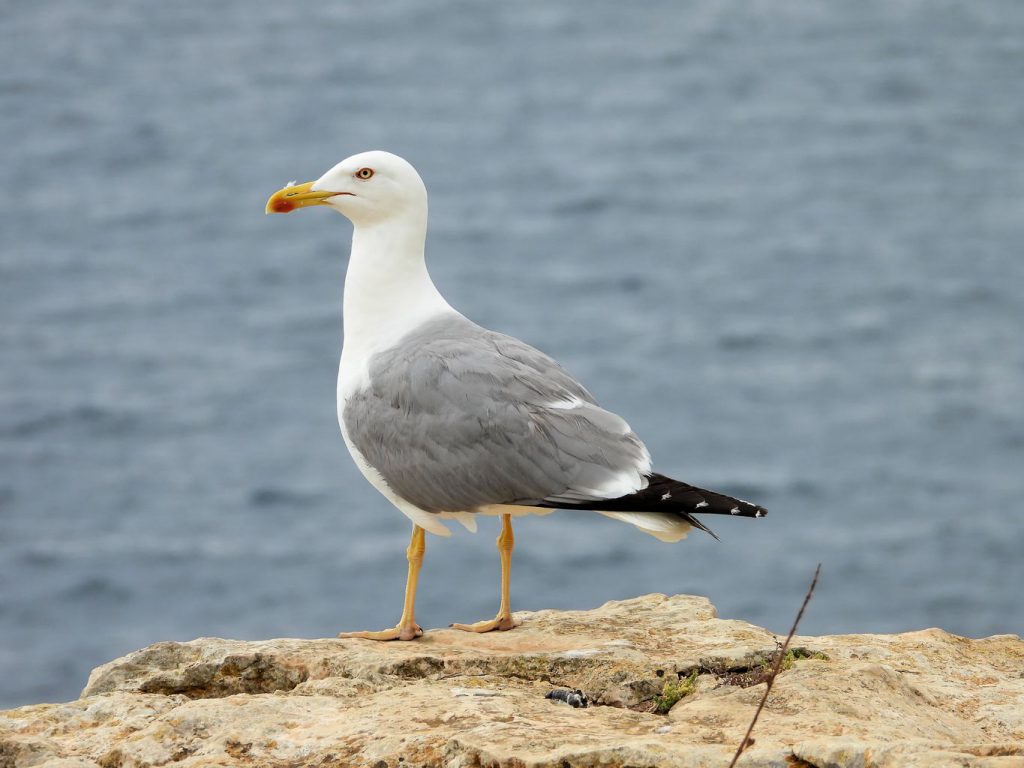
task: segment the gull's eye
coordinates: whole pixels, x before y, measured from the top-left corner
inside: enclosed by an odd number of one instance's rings
[[[364,167],[357,171],[356,175],[359,179],[366,180],[372,178],[374,174],[374,170],[368,167]]]

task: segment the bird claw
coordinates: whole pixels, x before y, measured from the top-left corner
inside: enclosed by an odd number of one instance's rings
[[[507,631],[512,629],[517,625],[511,615],[503,615],[491,620],[482,621],[471,624],[463,624],[457,623],[449,625],[451,628],[463,631],[478,633],[484,633],[492,631]]]
[[[348,632],[338,633],[337,637],[345,639],[350,638],[364,639],[376,641],[390,641],[394,640],[407,641],[413,640],[423,635],[424,631],[418,624],[413,623],[408,625],[399,625],[392,628],[379,631],[368,631]]]

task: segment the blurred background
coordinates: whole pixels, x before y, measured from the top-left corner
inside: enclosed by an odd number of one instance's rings
[[[254,639],[390,626],[399,615],[409,523],[359,476],[339,437],[333,398],[341,337],[340,301],[351,225],[324,209],[266,218],[264,200],[287,181],[313,179],[348,154],[379,147],[416,164],[432,193],[428,264],[451,303],[481,324],[521,337],[558,358],[645,439],[661,471],[758,501],[772,510],[766,521],[706,519],[723,541],[697,534],[673,547],[595,514],[567,513],[519,523],[513,582],[514,609],[580,608],[650,592],[706,594],[724,615],[786,631],[819,560],[823,579],[801,627],[803,633],[892,632],[934,626],[971,636],[1024,631],[1024,91],[1024,6],[1018,2],[743,2],[430,2],[1,2],[0,136],[6,195],[0,221],[0,707],[76,697],[92,667],[152,642],[212,635]],[[497,521],[482,521],[481,534],[429,539],[417,615],[428,628],[493,616],[498,600]]]

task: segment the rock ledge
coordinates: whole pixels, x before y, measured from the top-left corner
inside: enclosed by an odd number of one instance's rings
[[[763,667],[777,647],[774,634],[744,622],[717,619],[711,603],[699,597],[650,595],[579,612],[544,611],[516,614],[522,625],[515,632],[474,635],[448,630],[431,631],[416,643],[284,639],[254,642],[204,638],[185,643],[161,642],[95,669],[79,701],[0,711],[0,768],[39,766],[130,768],[146,766],[339,766],[408,767],[726,766],[763,692]],[[798,637],[755,731],[756,743],[741,758],[742,766],[992,766],[1024,766],[1024,641],[1008,634],[974,641],[933,629],[896,635]],[[580,709],[545,697],[559,687],[583,690],[591,705]]]

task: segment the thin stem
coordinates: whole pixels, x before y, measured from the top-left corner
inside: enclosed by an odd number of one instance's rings
[[[773,668],[767,681],[766,689],[747,730],[728,768],[734,768],[743,751],[752,743],[750,737],[758,719],[766,703],[768,696],[785,657],[786,652],[815,589],[822,565],[818,563],[812,581],[803,602],[785,641],[779,650]]]

